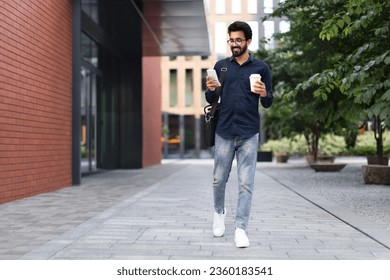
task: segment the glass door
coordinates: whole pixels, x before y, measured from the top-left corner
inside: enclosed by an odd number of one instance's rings
[[[97,89],[96,76],[96,72],[92,69],[88,67],[82,66],[81,71],[81,173],[86,173],[96,171],[96,110],[96,95]]]

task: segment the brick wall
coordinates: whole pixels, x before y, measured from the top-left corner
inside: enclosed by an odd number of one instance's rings
[[[71,0],[0,0],[1,5],[0,12],[0,203],[58,189],[71,184],[71,164],[72,78],[72,11]]]

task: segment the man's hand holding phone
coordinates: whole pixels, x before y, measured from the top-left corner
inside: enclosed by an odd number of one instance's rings
[[[208,69],[207,72],[206,80],[206,84],[207,88],[211,91],[215,91],[216,88],[220,86],[221,86],[220,82],[219,82],[217,74],[215,70],[213,69]]]

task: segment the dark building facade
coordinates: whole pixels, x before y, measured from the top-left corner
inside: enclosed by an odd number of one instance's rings
[[[83,174],[110,169],[133,169],[160,163],[161,155],[161,83],[160,56],[174,54],[208,54],[207,31],[202,1],[102,0],[28,0],[22,1],[0,0],[0,166],[0,204],[9,201],[81,183]],[[181,24],[191,8],[196,10],[192,27]],[[180,41],[183,33],[195,39],[195,45],[189,40]],[[206,44],[198,48],[197,43]]]

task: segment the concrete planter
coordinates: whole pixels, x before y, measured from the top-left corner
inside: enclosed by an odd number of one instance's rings
[[[381,165],[388,166],[389,160],[389,158],[385,156],[381,158],[379,158],[376,156],[367,156],[367,161],[368,165]]]
[[[337,172],[342,170],[346,165],[346,164],[327,163],[320,163],[316,162],[318,163],[312,163],[310,166],[317,172]]]
[[[289,155],[284,154],[280,154],[275,156],[277,162],[280,163],[287,163],[288,159],[289,159]]]
[[[363,177],[366,184],[390,185],[390,166],[378,165],[363,165],[362,168]]]
[[[327,156],[323,155],[321,156],[317,156],[317,162],[321,162],[332,163],[334,162],[336,157],[334,156]],[[306,160],[308,164],[310,164],[314,163],[314,156],[312,155],[306,155]]]

